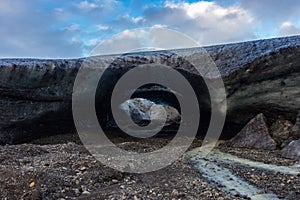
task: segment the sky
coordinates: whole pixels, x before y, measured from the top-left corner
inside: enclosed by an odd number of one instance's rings
[[[149,36],[140,34],[144,32],[136,29],[146,28],[153,30],[164,28],[174,30],[191,38],[201,46],[221,44],[268,38],[296,35],[300,34],[300,1],[296,0],[210,0],[204,1],[190,0],[176,0],[172,1],[156,0],[132,0],[126,1],[108,0],[6,0],[0,0],[0,58],[30,57],[35,58],[73,58],[87,56],[99,44],[117,38],[119,42],[113,43],[119,45],[130,44],[136,36],[133,32],[138,33],[140,38]],[[168,40],[172,41],[173,48],[179,47],[177,36],[172,39],[171,35]]]

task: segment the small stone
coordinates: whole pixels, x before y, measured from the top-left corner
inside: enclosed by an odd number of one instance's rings
[[[118,183],[119,181],[115,179],[112,179],[112,183]]]
[[[76,189],[74,190],[75,196],[79,197],[77,196],[80,196],[81,193],[80,193],[79,189]]]
[[[33,180],[29,185],[30,188],[33,188],[35,186],[35,182]]]
[[[175,189],[173,189],[172,194],[171,192],[172,196],[176,196],[180,193]]]
[[[87,191],[87,190],[86,186],[82,185],[81,187],[81,191]]]
[[[83,190],[82,195],[89,195],[91,193],[88,191],[84,191]]]
[[[72,185],[67,181],[65,181],[64,184],[64,186],[69,187]]]
[[[83,167],[80,168],[80,171],[85,171],[87,168],[83,166]]]
[[[135,195],[133,199],[135,200],[139,200],[140,199],[136,196]]]

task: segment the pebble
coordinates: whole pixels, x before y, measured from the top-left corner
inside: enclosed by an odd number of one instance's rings
[[[80,168],[80,171],[85,171],[87,168],[83,166],[83,167]]]
[[[76,197],[80,196],[81,193],[80,192],[78,189],[74,189],[75,196],[78,196]]]
[[[33,188],[35,186],[35,182],[32,181],[29,185],[30,188]]]
[[[141,200],[136,196],[135,195],[133,199],[136,200]]]
[[[119,181],[115,179],[112,179],[112,183],[118,183]]]
[[[87,191],[87,190],[86,186],[82,185],[81,187],[81,191]]]
[[[116,200],[119,199],[132,199],[136,200],[143,199],[201,199],[205,200],[212,199],[220,200],[231,199],[240,200],[245,197],[235,197],[226,193],[222,192],[222,185],[215,185],[213,186],[204,179],[196,174],[188,164],[178,161],[163,170],[147,174],[139,175],[117,172],[97,163],[90,170],[90,165],[85,163],[92,163],[92,157],[86,156],[85,151],[81,150],[81,146],[75,146],[75,143],[71,146],[65,145],[62,149],[61,144],[53,146],[44,147],[50,151],[52,156],[39,155],[35,157],[33,163],[29,158],[29,164],[34,167],[33,173],[27,171],[28,165],[23,169],[27,172],[18,177],[16,172],[12,180],[11,174],[3,175],[1,184],[5,184],[5,187],[9,187],[9,184],[16,184],[19,191],[15,190],[9,192],[17,192],[20,196],[20,191],[26,193],[27,191],[20,189],[20,184],[24,183],[31,196],[38,186],[39,193],[36,193],[38,197],[58,199],[62,200],[69,199],[75,199],[80,196],[83,199],[87,199],[91,196],[83,196],[94,194],[101,190],[101,194],[106,199]],[[246,168],[232,165],[232,170],[249,181],[253,184],[257,184],[259,188],[263,189],[270,190],[274,187],[275,192],[281,197],[287,194],[292,199],[297,199],[297,194],[299,197],[299,184],[300,170],[298,175],[291,176],[287,176],[266,171],[251,167]],[[24,170],[19,166],[9,165],[4,162],[0,168],[4,172],[8,166],[14,168],[15,171]],[[15,154],[25,147],[19,146],[17,150],[8,149]],[[32,178],[40,174],[46,174],[46,176],[40,176],[38,181]],[[29,184],[35,180],[35,186],[29,190]],[[3,192],[0,186],[0,199],[4,199]],[[49,163],[49,167],[43,168],[44,163]],[[63,166],[68,166],[66,171],[62,171]],[[13,158],[10,158],[9,163],[14,163]],[[4,153],[0,153],[0,157],[8,152],[4,151]],[[79,149],[80,154],[75,153]],[[29,148],[35,149],[34,145]],[[61,154],[61,152],[66,152],[66,154]],[[244,153],[239,154],[243,157]],[[253,179],[249,178],[252,174]],[[55,158],[54,155],[60,155]],[[270,162],[274,162],[273,158]],[[247,156],[253,154],[246,154]],[[117,185],[111,185],[112,183]]]
[[[173,189],[172,194],[171,192],[172,196],[176,196],[180,193],[175,189]]]
[[[92,194],[88,191],[84,191],[83,190],[82,195],[87,195]]]
[[[125,189],[125,185],[121,185],[120,187],[121,189]]]
[[[64,186],[69,187],[71,187],[71,184],[67,181],[65,181],[64,184]]]

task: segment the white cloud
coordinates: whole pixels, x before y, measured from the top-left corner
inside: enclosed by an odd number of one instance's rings
[[[145,20],[147,24],[155,25],[156,24],[163,24],[167,25],[171,28],[176,28],[176,30],[181,31],[192,37],[200,43],[200,44],[205,45],[222,43],[233,42],[244,40],[255,39],[254,30],[255,23],[252,15],[246,10],[237,6],[223,7],[213,2],[207,2],[201,1],[194,3],[173,3],[167,2],[163,8],[154,9],[146,11],[146,15]]]
[[[197,43],[187,36],[179,32],[172,30],[168,29],[161,25],[155,25],[155,26],[148,28],[128,30],[123,31],[121,34],[115,36],[110,39],[105,41],[95,48],[91,55],[96,55],[115,54],[126,53],[139,50],[168,49],[186,48],[195,47],[199,45]]]
[[[100,24],[101,25],[96,25],[96,29],[100,31],[107,30],[109,29],[109,26],[102,25]]]
[[[14,12],[10,13],[7,9],[4,16],[1,15],[0,26],[0,40],[1,46],[0,53],[0,57],[30,57],[37,58],[35,57],[52,58],[75,57],[81,56],[82,52],[82,43],[71,39],[75,36],[68,29],[54,28],[60,25],[60,21],[58,21],[55,15],[55,12],[41,12],[39,5],[40,1],[36,0],[27,1],[19,0],[10,1],[4,0],[0,4],[1,9],[4,8],[5,3],[5,8],[9,8],[7,2],[11,3],[14,7]],[[73,29],[77,27],[74,26],[69,28]],[[59,10],[55,11],[59,13]]]
[[[156,36],[164,39],[164,41],[158,40],[154,37],[150,37],[145,33],[137,31],[133,34],[131,29],[143,27],[150,27],[154,30],[164,27],[169,27],[190,36],[202,45],[208,45],[249,40],[265,37],[300,34],[300,1],[292,0],[238,0],[233,5],[231,0],[216,0],[212,2],[202,1],[191,3],[178,0],[167,2],[163,5],[155,5],[151,2],[133,1],[134,10],[125,6],[124,2],[113,0],[77,0],[70,3],[60,3],[50,4],[56,6],[47,11],[50,0],[41,1],[37,0],[1,0],[0,7],[0,41],[1,45],[0,57],[81,57],[83,52],[87,52],[98,43],[114,34],[125,31],[115,39],[120,41],[117,46],[111,46],[112,50],[117,51],[121,49],[136,48],[154,45],[165,47],[177,47],[182,46],[176,36],[168,37],[168,34],[161,31],[157,32]],[[139,38],[138,43],[135,38]],[[148,40],[142,39],[149,37]]]
[[[84,11],[90,11],[94,9],[98,8],[98,5],[94,3],[91,3],[86,0],[84,1],[83,1],[78,4],[77,5],[78,8]]]
[[[280,35],[285,36],[293,35],[297,35],[300,34],[300,26],[297,26],[295,25],[291,22],[285,22],[280,26],[279,31]]]
[[[94,26],[101,23],[106,18],[111,18],[111,15],[117,16],[118,10],[113,8],[120,5],[118,2],[113,0],[84,0],[68,3],[64,2],[60,3],[49,0],[40,1],[36,0],[22,1],[24,0],[1,0],[0,5],[0,40],[1,46],[0,53],[0,57],[24,57],[55,58],[80,57],[86,52],[90,51],[93,46],[101,40],[93,40],[100,31]],[[110,32],[109,26],[103,26],[98,26],[98,28]],[[52,3],[55,7],[51,8]]]
[[[94,47],[99,44],[103,42],[104,41],[98,38],[94,38],[89,40],[88,40],[85,45],[89,46]]]
[[[148,38],[146,32],[141,29],[139,31],[139,29],[134,31],[132,30],[126,30],[119,34],[105,41],[101,45],[96,47],[92,53],[92,55],[101,55],[110,54],[125,53],[130,51],[131,50],[140,48],[141,45],[140,40],[142,40],[142,38]]]
[[[143,17],[132,17],[131,20],[135,23],[137,23],[143,20]]]
[[[62,8],[55,8],[54,11],[58,13],[60,13],[64,12],[64,9]]]
[[[300,13],[300,1],[294,0],[239,0],[238,4],[243,8],[251,13],[255,17],[256,27],[256,32],[258,32],[259,36],[264,38],[269,37],[277,37],[282,35],[286,35],[286,29],[287,28],[282,27],[283,23],[288,22],[295,23],[299,23]],[[289,33],[293,33],[290,30]],[[280,29],[284,28],[285,30]]]
[[[122,23],[122,21],[126,23],[127,24],[131,23],[132,24],[138,24],[144,21],[144,18],[140,16],[138,17],[131,17],[131,16],[127,14],[119,17],[119,19],[115,22],[119,23],[118,22]]]
[[[73,32],[71,31],[75,31],[79,30],[80,26],[79,24],[74,24],[70,25],[68,28],[67,26],[67,30]]]
[[[239,5],[245,9],[250,11],[251,12],[255,15],[257,20],[266,21],[271,21],[274,23],[272,24],[279,22],[281,23],[288,20],[290,18],[294,18],[299,19],[300,7],[300,1],[294,0],[239,0]]]

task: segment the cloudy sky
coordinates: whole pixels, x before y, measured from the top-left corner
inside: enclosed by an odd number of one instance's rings
[[[98,44],[109,39],[117,34],[129,43],[131,38],[127,39],[134,28],[148,28],[165,27],[182,33],[192,38],[200,45],[209,45],[258,39],[300,34],[300,1],[296,0],[216,0],[212,1],[180,0],[171,1],[157,0],[130,0],[126,1],[110,0],[5,0],[0,0],[0,57],[71,58],[85,56]],[[176,45],[176,38],[172,44]]]

